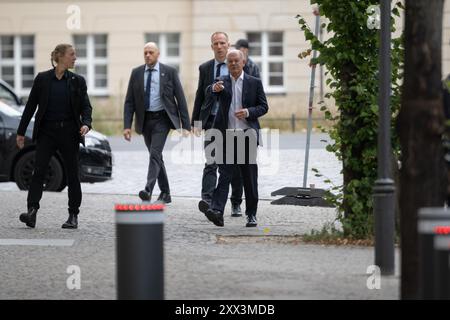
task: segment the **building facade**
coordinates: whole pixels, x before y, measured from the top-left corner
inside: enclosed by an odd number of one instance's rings
[[[69,2],[53,0],[32,1],[22,0],[0,0],[0,78],[11,84],[20,95],[27,96],[36,72],[50,68],[50,53],[58,43],[73,43],[77,51],[76,71],[86,77],[89,93],[97,103],[109,105],[116,110],[121,108],[132,68],[143,63],[143,44],[149,40],[159,43],[161,54],[160,61],[177,67],[191,110],[193,103],[198,77],[198,65],[214,56],[210,47],[210,35],[215,31],[223,31],[229,34],[231,44],[242,37],[250,40],[250,56],[260,67],[264,86],[269,98],[272,116],[276,117],[294,113],[301,117],[306,115],[310,76],[309,59],[300,60],[296,55],[308,47],[295,16],[301,13],[313,27],[314,17],[308,0],[156,0],[138,1],[102,0]],[[450,73],[450,3],[446,0],[443,39],[443,75]]]

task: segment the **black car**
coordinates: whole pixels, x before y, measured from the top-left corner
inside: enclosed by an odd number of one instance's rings
[[[25,146],[21,151],[16,145],[16,133],[21,117],[21,112],[14,108],[0,101],[0,182],[11,181],[15,181],[20,190],[27,190],[30,184],[32,173],[34,168],[35,148],[35,144],[31,141],[33,124],[34,119],[30,122],[25,138]],[[80,161],[80,178],[81,182],[88,182],[92,183],[105,181],[111,179],[112,171],[112,155],[109,143],[105,136],[93,130],[86,135],[86,140],[85,147],[80,144],[80,152],[79,157]],[[44,190],[53,191],[62,191],[66,186],[66,182],[64,166],[61,155],[57,152],[51,159],[45,181]]]
[[[22,98],[21,98],[15,93],[13,88],[5,81],[1,79],[0,80],[0,101],[1,101],[19,110],[19,111],[23,111],[24,107],[24,102]]]

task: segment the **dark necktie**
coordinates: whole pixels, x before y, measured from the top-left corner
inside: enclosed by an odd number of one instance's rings
[[[215,77],[216,78],[220,77],[220,72],[221,66],[225,64],[226,63],[218,63],[216,68],[216,72]]]
[[[155,69],[147,69],[147,70],[149,73],[147,79],[145,93],[144,105],[146,110],[149,110],[150,106],[150,91],[151,85],[152,71]]]
[[[220,72],[221,66],[225,64],[226,63],[218,63],[216,67],[215,80],[220,77]],[[216,97],[217,101],[214,104],[212,108],[211,115],[216,115],[218,108],[218,96]]]

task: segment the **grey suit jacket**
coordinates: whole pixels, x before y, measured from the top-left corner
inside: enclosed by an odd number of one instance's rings
[[[173,130],[182,128],[187,130],[191,130],[189,116],[185,96],[176,69],[167,65],[160,63],[160,93],[161,101],[165,110],[171,121]],[[145,64],[133,69],[130,78],[124,105],[124,128],[127,129],[131,128],[134,114],[136,114],[135,129],[138,134],[142,134],[143,130],[145,117],[144,94],[144,80]]]

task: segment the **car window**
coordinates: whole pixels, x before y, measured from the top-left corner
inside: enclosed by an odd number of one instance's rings
[[[13,117],[20,117],[22,114],[20,112],[6,104],[2,102],[0,102],[0,112],[8,116]]]
[[[7,104],[17,105],[17,102],[14,95],[8,90],[3,86],[0,83],[0,101],[4,102]]]

